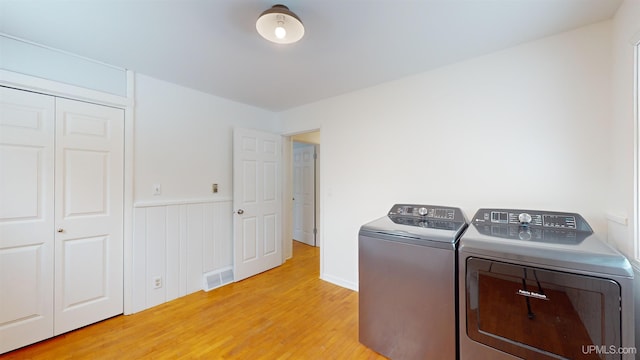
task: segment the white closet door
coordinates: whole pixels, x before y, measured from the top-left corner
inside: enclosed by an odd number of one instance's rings
[[[123,188],[124,110],[58,98],[56,102],[56,176],[55,194],[56,200],[55,265],[55,335],[96,322],[123,312]]]
[[[54,97],[0,87],[0,354],[53,336],[53,269],[54,233]]]

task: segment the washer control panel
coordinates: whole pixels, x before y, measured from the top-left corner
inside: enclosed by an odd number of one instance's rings
[[[395,204],[388,214],[391,217],[395,217],[399,216],[404,217],[433,218],[431,219],[449,220],[453,221],[458,220],[461,214],[457,214],[460,210],[456,208],[444,207],[428,205]]]
[[[462,227],[466,228],[467,221],[461,209],[452,207],[414,204],[396,204],[388,211],[388,217],[396,224],[425,228],[445,230],[456,231]]]

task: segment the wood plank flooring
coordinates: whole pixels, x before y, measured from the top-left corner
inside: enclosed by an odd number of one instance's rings
[[[282,266],[251,278],[216,289],[206,293],[201,291],[129,316],[118,316],[0,356],[1,360],[10,359],[224,359],[385,359],[358,342],[358,293],[323,281],[319,279],[319,249],[294,241],[294,256]]]

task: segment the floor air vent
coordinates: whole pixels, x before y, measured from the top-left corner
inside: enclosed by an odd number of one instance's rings
[[[233,272],[232,268],[225,268],[204,274],[203,279],[203,291],[209,291],[211,290],[233,282]]]

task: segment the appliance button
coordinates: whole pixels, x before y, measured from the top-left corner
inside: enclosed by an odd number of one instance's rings
[[[530,214],[526,213],[520,213],[518,216],[518,221],[522,224],[528,224],[531,222],[532,218]]]

